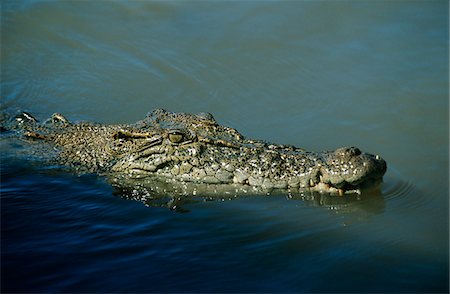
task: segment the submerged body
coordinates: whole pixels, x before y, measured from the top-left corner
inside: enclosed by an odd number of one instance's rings
[[[15,117],[16,129],[20,129],[24,136],[54,145],[59,151],[57,159],[59,163],[73,167],[82,171],[114,175],[125,175],[130,178],[140,178],[153,175],[177,181],[216,185],[250,186],[263,188],[300,189],[341,194],[348,192],[358,192],[360,188],[380,181],[386,170],[386,162],[378,156],[365,153],[354,147],[344,147],[333,151],[309,152],[293,146],[273,144],[244,138],[237,130],[218,124],[210,114],[202,113],[195,115],[183,113],[172,113],[158,108],[142,120],[130,125],[104,125],[88,123],[71,124],[61,115],[55,113],[47,123],[40,124],[31,116],[25,113]]]

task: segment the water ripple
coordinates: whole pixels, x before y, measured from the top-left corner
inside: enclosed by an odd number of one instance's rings
[[[391,167],[389,172],[386,176],[385,180],[383,184],[382,191],[387,204],[395,209],[400,208],[404,211],[409,210],[420,208],[422,209],[430,204],[433,199],[429,194],[421,190],[415,185],[411,179],[407,179],[399,172],[401,171],[395,169],[395,167]]]

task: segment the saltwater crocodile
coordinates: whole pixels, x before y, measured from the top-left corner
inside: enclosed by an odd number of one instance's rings
[[[123,125],[105,125],[82,122],[73,124],[60,114],[55,114],[42,124],[28,113],[20,113],[8,124],[1,129],[18,131],[23,137],[38,141],[57,149],[57,162],[83,172],[92,172],[109,175],[113,178],[131,179],[155,176],[181,182],[191,182],[224,189],[249,186],[265,189],[288,189],[292,191],[307,190],[342,195],[346,193],[359,193],[361,187],[369,186],[381,181],[386,169],[386,163],[380,156],[364,153],[355,147],[343,147],[333,151],[309,152],[295,146],[274,144],[246,138],[235,129],[218,124],[210,113],[191,114],[169,112],[160,108],[150,113],[143,119],[133,124]]]

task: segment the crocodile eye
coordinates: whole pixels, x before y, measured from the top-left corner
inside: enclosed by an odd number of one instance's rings
[[[173,143],[178,143],[182,142],[183,138],[183,134],[180,132],[178,131],[174,131],[168,134],[168,136],[169,140]]]

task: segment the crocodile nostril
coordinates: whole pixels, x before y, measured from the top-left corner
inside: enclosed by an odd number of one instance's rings
[[[335,153],[336,154],[340,156],[346,157],[357,156],[361,154],[361,150],[359,148],[355,147],[343,147],[336,150]]]
[[[361,150],[358,148],[354,147],[350,147],[348,151],[349,154],[353,156],[356,156],[361,154]]]

